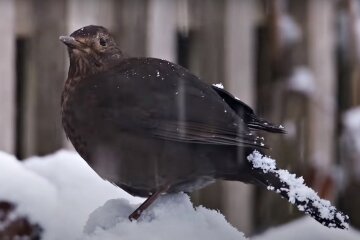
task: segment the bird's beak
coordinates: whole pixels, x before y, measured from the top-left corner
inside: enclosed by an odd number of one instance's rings
[[[73,37],[69,36],[60,36],[59,39],[61,41],[70,48],[75,48],[79,49],[81,45],[82,44]]]

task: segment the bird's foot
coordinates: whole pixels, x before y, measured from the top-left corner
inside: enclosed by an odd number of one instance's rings
[[[170,185],[168,184],[162,187],[157,191],[153,194],[148,197],[134,212],[130,214],[128,218],[129,218],[130,221],[137,220],[146,209],[158,198],[161,194],[166,192],[169,189]]]

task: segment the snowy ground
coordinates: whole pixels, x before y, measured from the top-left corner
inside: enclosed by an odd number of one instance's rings
[[[314,220],[309,217],[304,217],[294,221],[276,228],[269,229],[269,230],[262,234],[251,238],[253,240],[305,240],[303,239],[310,240],[360,240],[360,232],[351,228],[351,226],[349,230],[331,229],[325,227],[320,224],[314,224]]]
[[[102,179],[75,153],[66,151],[61,151],[43,158],[34,157],[22,162],[17,161],[13,156],[0,152],[0,201],[8,201],[16,204],[15,216],[25,216],[33,223],[37,223],[43,228],[42,239],[48,240],[67,239],[104,240],[121,239],[125,240],[136,239],[167,239],[178,240],[204,239],[208,240],[217,239],[245,239],[244,235],[229,224],[219,212],[201,207],[194,208],[188,196],[184,194],[171,195],[161,197],[138,221],[130,222],[127,217],[143,200],[131,196],[119,188]],[[270,230],[261,236],[253,237],[257,240],[267,239],[360,239],[360,234],[352,229],[348,231],[329,229],[323,226],[312,219],[305,218],[279,228]],[[0,224],[0,230],[6,228],[6,223]]]
[[[181,194],[163,197],[156,202],[138,222],[130,222],[126,217],[144,200],[131,196],[119,188],[102,179],[75,153],[64,151],[60,151],[55,154],[42,158],[35,157],[27,160],[23,163],[16,160],[13,156],[0,152],[0,201],[9,201],[16,204],[16,215],[25,216],[33,223],[37,223],[44,229],[43,239],[55,240],[87,239],[91,240],[132,239],[175,239],[233,239],[239,240],[244,239],[243,234],[231,226],[219,212],[201,207],[194,208],[187,195]],[[0,225],[0,230],[5,227]]]

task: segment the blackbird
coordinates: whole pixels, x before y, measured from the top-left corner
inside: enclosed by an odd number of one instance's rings
[[[169,61],[153,58],[129,57],[121,51],[106,28],[92,25],[81,28],[68,36],[61,36],[60,40],[67,45],[70,61],[69,71],[62,95],[61,104],[63,126],[67,136],[77,151],[100,175],[104,176],[131,194],[149,198],[128,218],[135,219],[162,193],[189,192],[201,188],[219,179],[272,186],[282,197],[289,198],[286,190],[290,187],[281,182],[277,174],[252,167],[245,157],[256,149],[260,150],[267,147],[262,138],[257,135],[258,129],[274,133],[284,133],[284,129],[256,116],[251,108],[225,90],[205,83],[186,69]],[[337,220],[324,219],[316,208],[311,203],[305,206],[305,211],[325,225],[341,227]],[[297,200],[293,204],[301,204]]]

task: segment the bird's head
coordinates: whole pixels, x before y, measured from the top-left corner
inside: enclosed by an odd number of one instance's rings
[[[70,65],[69,74],[86,74],[93,73],[110,66],[119,60],[123,59],[124,55],[118,47],[114,39],[107,29],[101,26],[90,25],[74,31],[70,36],[60,36],[60,40],[67,46],[70,59]]]

